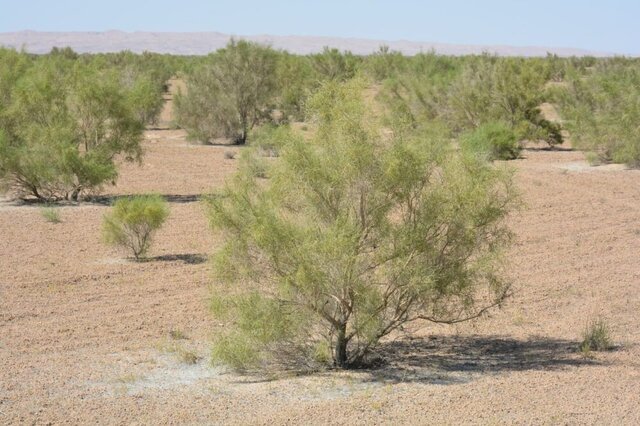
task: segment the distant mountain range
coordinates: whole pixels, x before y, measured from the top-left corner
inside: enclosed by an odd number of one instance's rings
[[[214,32],[130,32],[116,31],[94,32],[53,32],[21,31],[0,33],[0,45],[22,49],[34,53],[47,53],[54,47],[70,47],[77,52],[84,53],[114,52],[128,50],[139,53],[145,51],[186,55],[203,55],[223,47],[233,35]],[[408,41],[404,40],[390,41],[349,38],[298,36],[278,36],[268,35],[246,36],[237,35],[232,37],[268,44],[277,49],[287,50],[292,53],[305,54],[320,52],[325,46],[350,51],[355,54],[369,54],[378,50],[381,45],[387,45],[392,50],[399,51],[406,55],[414,55],[421,52],[434,51],[439,54],[456,55],[479,54],[485,52],[502,56],[545,56],[548,52],[563,56],[613,56],[613,53],[589,51],[581,49],[528,46],[484,45],[465,45]]]

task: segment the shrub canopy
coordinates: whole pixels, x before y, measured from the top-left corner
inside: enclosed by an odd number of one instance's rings
[[[120,246],[130,250],[136,259],[143,257],[147,252],[150,246],[153,233],[162,226],[169,214],[169,209],[167,203],[160,195],[141,195],[117,200],[110,212],[104,216],[103,229],[103,236],[107,243]]]
[[[362,82],[352,81],[345,84],[329,82],[309,100],[309,114],[316,119],[317,131],[310,141],[284,127],[270,133],[279,149],[279,158],[265,158],[246,150],[238,173],[222,192],[207,199],[209,215],[213,228],[224,236],[224,245],[215,257],[216,279],[211,302],[216,315],[227,322],[227,333],[217,336],[213,358],[240,368],[259,365],[264,362],[279,362],[289,366],[332,364],[343,369],[364,363],[382,337],[408,322],[421,319],[437,322],[458,322],[477,316],[506,297],[508,286],[499,276],[499,255],[511,236],[503,221],[514,200],[509,174],[471,156],[464,156],[448,148],[447,142],[429,137],[387,137],[373,122],[361,98]],[[256,177],[256,163],[267,172]]]
[[[207,142],[217,138],[229,138],[239,144],[244,144],[252,127],[268,117],[272,111],[276,85],[276,53],[271,49],[252,42],[231,40],[226,47],[213,54],[209,55],[205,63],[187,76],[187,92],[176,97],[176,105],[177,123],[187,130],[191,139]]]
[[[63,199],[77,200],[81,195],[95,193],[104,184],[117,179],[116,158],[119,154],[130,160],[140,160],[142,155],[141,141],[144,128],[142,118],[136,115],[135,103],[131,102],[130,93],[120,83],[121,76],[116,70],[99,68],[72,61],[60,54],[38,59],[25,68],[23,60],[4,64],[0,84],[7,87],[0,105],[0,180],[21,196],[32,196],[49,201]]]
[[[620,59],[600,63],[585,75],[573,74],[568,86],[557,91],[557,96],[567,127],[576,146],[594,153],[601,162],[625,163],[632,167],[640,167],[640,66],[637,61]]]

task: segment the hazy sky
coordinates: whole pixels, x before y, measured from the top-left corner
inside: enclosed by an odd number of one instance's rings
[[[469,44],[534,45],[548,47],[572,47],[617,53],[640,55],[640,0],[394,0],[317,0],[313,1],[255,0],[216,1],[194,0],[168,1],[164,0],[0,0],[0,33],[27,29],[45,31],[99,31],[113,29],[128,31],[215,31],[239,35],[253,35],[258,34],[331,36]]]

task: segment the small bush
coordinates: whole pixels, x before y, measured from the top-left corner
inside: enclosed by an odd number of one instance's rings
[[[513,129],[501,122],[491,122],[481,126],[475,130],[464,135],[461,139],[461,145],[463,149],[468,150],[477,154],[485,157],[489,160],[508,160],[518,158],[522,148]]]
[[[187,349],[182,349],[177,352],[179,359],[182,363],[190,365],[193,365],[198,364],[197,363],[200,358],[194,351],[186,350]]]
[[[613,346],[611,339],[609,326],[605,320],[600,318],[589,322],[582,335],[583,339],[579,348],[582,353],[589,353],[592,351],[603,351],[611,349]]]
[[[186,334],[182,331],[178,329],[172,329],[169,333],[169,335],[172,339],[177,340],[183,340],[187,339],[187,338]]]
[[[169,209],[165,200],[157,195],[143,195],[118,200],[114,205],[111,212],[104,216],[103,233],[105,241],[110,244],[118,245],[131,250],[137,261],[145,255],[151,243],[151,238],[154,232],[161,227],[169,214]]]
[[[61,222],[60,214],[59,213],[57,209],[53,207],[45,207],[41,209],[41,214],[43,217],[47,222],[56,224]]]
[[[236,153],[232,151],[225,151],[224,154],[224,158],[227,159],[231,159],[229,160],[235,159]]]

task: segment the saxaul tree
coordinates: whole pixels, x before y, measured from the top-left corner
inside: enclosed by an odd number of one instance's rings
[[[84,195],[96,192],[106,183],[115,181],[117,177],[116,157],[120,156],[132,160],[140,160],[142,153],[141,145],[144,128],[143,122],[136,116],[126,90],[119,85],[117,72],[97,69],[83,64],[75,64],[61,55],[38,59],[14,81],[5,97],[0,115],[0,179],[5,186],[22,197],[31,196],[48,201],[64,199],[77,200]]]
[[[328,82],[308,101],[308,115],[314,118],[318,130],[310,141],[284,128],[270,132],[281,156],[267,159],[247,150],[238,173],[225,189],[207,199],[209,217],[214,230],[222,235],[225,242],[215,256],[216,276],[212,297],[213,313],[226,324],[225,331],[217,336],[213,349],[214,359],[238,368],[258,367],[274,363],[289,367],[332,365],[338,368],[349,368],[365,364],[382,339],[403,325],[415,321],[454,323],[478,317],[491,308],[500,305],[509,293],[509,284],[501,278],[501,253],[511,236],[503,220],[517,199],[507,172],[448,148],[444,141],[416,135],[391,136],[379,130],[362,99],[363,82],[355,81],[344,83]]]
[[[186,92],[176,96],[176,120],[179,125],[187,130],[191,139],[207,142],[217,138],[228,138],[237,144],[245,144],[250,130],[271,114],[276,85],[276,55],[272,49],[252,42],[231,40],[225,48],[211,55],[205,63],[188,76]]]

